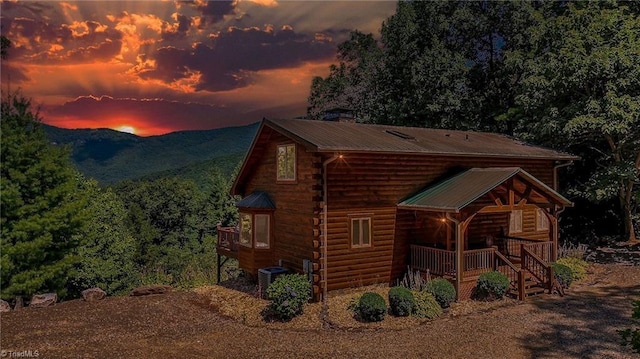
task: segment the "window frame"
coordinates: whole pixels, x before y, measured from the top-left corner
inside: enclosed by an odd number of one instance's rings
[[[524,229],[523,228],[523,216],[524,214],[522,209],[515,209],[510,212],[509,217],[509,233],[510,235],[516,233],[523,233]],[[516,223],[518,216],[519,218],[519,223]],[[518,213],[517,217],[515,214]]]
[[[368,248],[373,247],[373,214],[366,213],[368,214],[357,214],[349,215],[349,244],[350,248],[355,249]],[[368,223],[367,227],[368,239],[368,243],[364,242],[363,229],[364,227],[362,223],[366,221]],[[354,244],[354,231],[357,224],[358,231],[358,244]]]
[[[277,145],[276,152],[276,181],[280,183],[295,183],[297,180],[297,147],[295,143],[289,143]],[[280,154],[281,148],[284,148],[284,152],[285,156],[284,163],[285,167],[287,167],[287,163],[289,159],[289,152],[288,148],[293,147],[293,151],[291,152],[293,156],[293,170],[292,177],[287,177],[286,168],[285,169],[284,177],[280,177]]]
[[[536,216],[535,221],[536,231],[540,232],[543,231],[548,231],[550,228],[550,223],[549,219],[545,213],[544,214],[545,210],[542,208],[536,208],[535,215]]]
[[[270,249],[271,239],[271,214],[265,213],[255,213],[253,216],[254,223],[253,228],[253,232],[254,248],[259,249]],[[258,234],[257,225],[258,221],[257,219],[259,216],[266,217],[266,231],[263,233],[266,234],[266,243],[258,241]]]
[[[245,247],[261,250],[267,250],[271,249],[271,241],[273,236],[271,232],[272,224],[272,213],[258,212],[240,212],[239,215],[240,223],[239,244]],[[266,217],[266,237],[266,243],[258,241],[258,231],[256,230],[257,216],[262,216]],[[245,229],[245,225],[246,223],[250,224],[248,239]]]

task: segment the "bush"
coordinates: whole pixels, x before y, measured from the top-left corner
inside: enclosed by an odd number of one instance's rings
[[[356,316],[361,320],[365,322],[373,322],[382,321],[387,311],[386,304],[383,297],[377,293],[371,292],[365,292],[359,299],[354,309]]]
[[[570,268],[572,272],[573,281],[579,280],[583,279],[586,275],[586,271],[589,264],[584,260],[573,257],[565,257],[557,260],[556,264],[557,263],[564,265]]]
[[[441,307],[445,308],[449,307],[451,303],[455,301],[456,297],[456,292],[454,286],[448,280],[441,278],[437,278],[430,281],[426,284],[425,290],[432,294]]]
[[[553,272],[556,279],[562,287],[564,289],[568,289],[571,284],[573,280],[573,273],[570,267],[560,263],[556,262],[552,264]]]
[[[475,293],[478,298],[486,300],[500,299],[504,297],[509,287],[509,281],[508,276],[496,271],[481,274],[478,278]]]
[[[388,294],[389,304],[392,314],[396,316],[409,316],[413,310],[415,305],[415,300],[412,292],[408,289],[401,286],[391,287]]]
[[[268,308],[268,312],[279,320],[286,321],[303,312],[304,305],[308,302],[311,297],[311,285],[309,281],[304,275],[296,274],[284,274],[276,278],[274,282],[270,284],[267,290],[267,297],[271,302]]]
[[[415,305],[414,309],[413,316],[420,318],[429,319],[434,319],[438,317],[442,314],[442,309],[432,294],[426,291],[421,291],[417,292],[413,292],[415,300]]]

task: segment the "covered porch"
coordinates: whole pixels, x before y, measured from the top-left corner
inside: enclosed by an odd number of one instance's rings
[[[568,200],[525,171],[520,168],[473,168],[420,191],[398,204],[398,215],[413,219],[410,230],[409,265],[411,269],[448,279],[454,283],[459,299],[469,298],[479,275],[494,270],[502,272],[510,279],[512,292],[522,299],[526,296],[528,287],[534,284],[550,291],[553,283],[553,275],[550,263],[556,260],[558,235],[557,215],[562,208],[572,205]]]

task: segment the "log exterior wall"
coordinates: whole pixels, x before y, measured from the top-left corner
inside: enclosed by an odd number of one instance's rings
[[[413,211],[397,210],[396,204],[409,196],[431,184],[466,169],[477,167],[520,167],[548,185],[553,187],[553,160],[466,157],[387,154],[389,155],[346,153],[343,158],[328,165],[329,244],[328,248],[329,266],[329,290],[379,282],[395,283],[406,270],[408,262],[409,244],[419,242],[436,246],[446,240],[446,226],[437,222],[437,214],[418,214]],[[348,223],[350,213],[375,213],[374,224],[374,246],[369,250],[355,249],[349,250],[346,246],[349,240]],[[508,225],[508,218],[504,214],[479,218],[477,225],[466,233],[476,230],[484,224],[492,223],[473,240],[472,245],[479,245],[482,236],[499,231],[500,226]],[[536,224],[523,215],[525,222],[523,228]]]
[[[259,268],[276,265],[281,261],[284,266],[295,272],[302,272],[303,259],[313,259],[313,225],[314,212],[318,206],[318,197],[322,194],[318,187],[321,183],[320,179],[321,165],[319,155],[307,152],[304,147],[296,144],[296,181],[292,183],[277,181],[277,145],[292,144],[292,140],[266,127],[254,145],[253,174],[245,184],[243,193],[244,197],[254,191],[265,191],[275,203],[276,208],[273,213],[271,250],[241,248],[239,255],[239,266],[255,276]]]

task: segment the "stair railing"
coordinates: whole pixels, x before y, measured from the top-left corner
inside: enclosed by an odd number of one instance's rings
[[[515,289],[518,293],[518,299],[523,301],[525,297],[524,278],[524,272],[518,268],[508,259],[504,255],[498,251],[495,251],[495,255],[494,270],[495,270],[507,276],[509,280],[511,288]]]
[[[530,250],[526,245],[521,245],[521,270],[525,270],[531,273],[536,280],[546,289],[551,293],[553,290],[554,275],[552,266]]]

